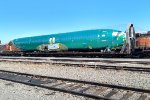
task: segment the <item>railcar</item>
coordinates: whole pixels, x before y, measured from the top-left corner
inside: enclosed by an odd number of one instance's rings
[[[137,37],[136,44],[138,48],[147,49],[149,49],[150,47],[150,32],[147,32],[147,34],[141,34],[139,35],[141,36]]]
[[[14,45],[6,44],[2,44],[4,45],[0,45],[0,52],[11,51],[20,51],[20,49],[15,47]]]
[[[46,35],[29,37],[15,39],[10,42],[10,44],[11,44],[17,48],[18,48],[22,51],[37,51],[35,50],[42,51],[62,51],[79,50],[99,50],[108,48],[111,49],[116,48],[123,45],[125,40],[125,33],[118,30],[110,29],[97,29],[95,30],[89,30],[72,32],[62,33]]]

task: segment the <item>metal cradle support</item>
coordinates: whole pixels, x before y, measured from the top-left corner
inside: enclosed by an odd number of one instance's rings
[[[134,52],[136,45],[136,38],[135,31],[133,25],[134,24],[130,24],[127,30],[126,31],[126,41],[121,50],[121,53],[125,53],[132,54]]]

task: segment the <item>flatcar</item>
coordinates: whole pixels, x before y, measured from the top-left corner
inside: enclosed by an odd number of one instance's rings
[[[42,51],[67,51],[74,50],[99,50],[108,48],[111,49],[119,47],[123,45],[124,43],[126,34],[125,33],[118,30],[110,29],[97,29],[95,30],[90,30],[71,32],[63,33],[53,34],[38,36],[29,37],[14,39],[9,43],[17,48],[18,48],[22,51],[37,51],[35,50]]]

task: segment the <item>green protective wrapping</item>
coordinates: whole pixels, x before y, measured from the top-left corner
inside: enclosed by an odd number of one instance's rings
[[[38,36],[28,37],[15,39],[11,41],[13,44],[13,45],[22,50],[38,50],[39,46],[44,45],[49,45],[58,44],[58,43],[66,47],[68,49],[66,50],[77,49],[97,49],[108,48],[113,49],[111,48],[116,48],[123,45],[125,40],[125,33],[117,30],[109,29],[97,29],[95,30],[89,30],[81,31],[71,32],[63,33],[53,34]]]

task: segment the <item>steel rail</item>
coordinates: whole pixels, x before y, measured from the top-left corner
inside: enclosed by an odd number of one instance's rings
[[[145,59],[147,60],[145,61],[141,61],[141,59],[139,60],[135,59],[135,60],[130,59],[132,60],[127,59],[129,60],[122,60],[124,59],[120,60],[116,60],[112,59],[114,60],[108,59],[91,59],[93,58],[89,59],[84,59],[78,58],[80,59],[76,58],[49,58],[45,57],[47,58],[43,57],[38,58],[40,57],[6,57],[0,56],[0,59],[22,59],[37,60],[45,60],[60,61],[71,61],[86,62],[99,62],[114,63],[132,63],[136,64],[134,63],[139,64],[150,64],[150,61],[147,61],[149,59]]]

